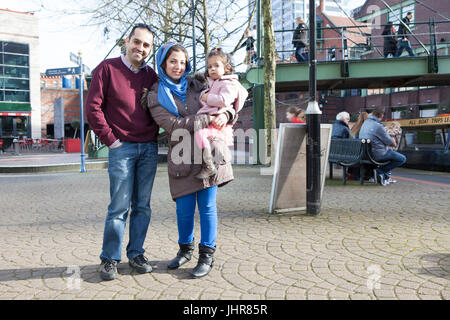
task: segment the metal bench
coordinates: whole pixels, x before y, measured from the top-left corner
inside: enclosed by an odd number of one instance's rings
[[[334,163],[342,166],[343,170],[342,179],[343,179],[343,183],[345,186],[347,179],[347,167],[359,167],[361,163],[362,155],[364,151],[362,141],[358,139],[354,139],[332,138],[331,141],[328,161],[329,163],[330,180],[333,178],[333,165]]]
[[[373,170],[373,175],[376,183],[377,181],[377,176],[375,173],[375,169],[385,165],[390,161],[376,161],[373,156],[371,148],[371,144],[369,139],[351,139],[332,138],[331,140],[329,156],[328,160],[330,169],[330,179],[333,179],[333,163],[342,166],[343,171],[342,176],[343,184],[346,185],[347,177],[347,171],[349,167],[355,168],[360,167],[360,184],[363,185],[367,169],[368,170]]]

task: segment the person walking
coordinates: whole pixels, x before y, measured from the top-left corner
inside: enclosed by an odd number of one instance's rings
[[[245,37],[247,38],[242,44],[239,48],[240,49],[244,47],[246,48],[246,56],[244,62],[247,66],[249,68],[254,65],[256,64],[256,59],[255,46],[254,44],[256,40],[255,39],[252,34],[252,32],[250,29],[246,29],[245,32]]]
[[[144,107],[148,108],[156,122],[167,132],[169,144],[168,157],[168,169],[169,183],[171,195],[176,204],[176,209],[179,250],[175,258],[168,263],[168,269],[176,269],[190,261],[195,247],[194,240],[194,215],[197,204],[199,208],[201,237],[199,244],[199,259],[191,274],[195,279],[205,276],[212,270],[214,262],[214,254],[216,250],[217,225],[218,221],[216,199],[218,189],[234,179],[231,163],[231,153],[225,143],[220,140],[211,140],[212,148],[215,152],[215,157],[220,160],[217,164],[217,173],[213,176],[200,180],[195,177],[201,170],[201,151],[194,142],[195,131],[205,128],[211,124],[215,125],[219,130],[228,124],[234,124],[237,119],[233,108],[216,116],[208,114],[197,114],[201,107],[200,100],[200,94],[206,87],[206,80],[204,76],[187,77],[190,67],[187,51],[181,44],[167,43],[157,52],[156,61],[160,82],[156,88],[143,94],[142,103]]]
[[[381,167],[376,169],[378,182],[384,186],[388,185],[389,173],[392,169],[402,165],[406,162],[406,156],[387,147],[395,145],[395,141],[389,135],[381,122],[384,116],[384,108],[380,107],[376,107],[374,111],[369,116],[367,120],[363,124],[359,135],[360,139],[370,139],[372,148],[372,153],[375,160],[380,161],[389,161],[389,163]]]
[[[153,48],[153,31],[147,24],[136,24],[125,41],[126,52],[120,57],[104,60],[94,70],[86,101],[86,114],[89,125],[102,143],[109,147],[108,168],[110,187],[110,202],[108,206],[104,230],[100,270],[100,276],[104,281],[118,278],[117,265],[121,260],[121,249],[127,217],[130,212],[129,239],[126,251],[130,266],[140,273],[152,272],[152,268],[144,253],[143,245],[151,218],[150,199],[158,161],[157,136],[159,128],[148,111],[141,108],[139,104],[142,88],[150,88],[157,80],[157,73],[144,62]]]
[[[295,51],[295,56],[297,60],[297,62],[304,62],[307,60],[305,55],[304,54],[305,47],[307,46],[308,38],[308,28],[301,17],[297,17],[296,22],[297,26],[293,34],[293,38],[292,43],[294,45]]]
[[[409,34],[411,34],[409,27],[410,22],[413,16],[412,12],[408,12],[406,16],[401,20],[403,21],[399,23],[398,36],[398,47],[396,52],[395,57],[399,57],[402,53],[404,49],[408,52],[409,56],[415,56],[410,43],[409,38]]]
[[[397,48],[397,42],[395,38],[396,30],[394,24],[393,26],[393,22],[389,21],[385,26],[382,33],[383,37],[384,45],[384,57],[387,58],[390,54],[392,57],[396,55]]]

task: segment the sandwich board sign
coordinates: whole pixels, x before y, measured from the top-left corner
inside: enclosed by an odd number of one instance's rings
[[[275,159],[269,213],[280,213],[292,211],[299,211],[306,210],[307,199],[306,198],[306,178],[307,174],[306,167],[306,145],[307,139],[306,124],[288,123],[282,123],[279,128],[278,143]],[[321,124],[320,136],[321,146],[321,200],[323,193],[323,189],[325,182],[325,175],[328,162],[329,147],[331,139],[332,124]]]

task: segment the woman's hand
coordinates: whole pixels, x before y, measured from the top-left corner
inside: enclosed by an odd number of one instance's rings
[[[214,117],[211,123],[212,123],[215,128],[220,129],[221,129],[227,124],[228,120],[227,116],[223,113]]]
[[[206,102],[207,102],[207,99],[208,93],[206,93],[202,95],[201,100],[201,101]]]

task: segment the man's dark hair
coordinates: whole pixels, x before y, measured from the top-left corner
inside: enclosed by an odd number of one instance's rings
[[[407,16],[412,15],[414,13],[410,12],[407,12]]]
[[[372,114],[376,117],[378,118],[385,114],[385,108],[380,106],[377,107],[373,110],[371,114]]]
[[[137,23],[139,24],[135,24],[131,30],[130,35],[129,33],[128,39],[132,39],[130,38],[134,35],[135,29],[139,28],[146,29],[151,33],[154,38],[154,31],[149,25],[142,23]]]

